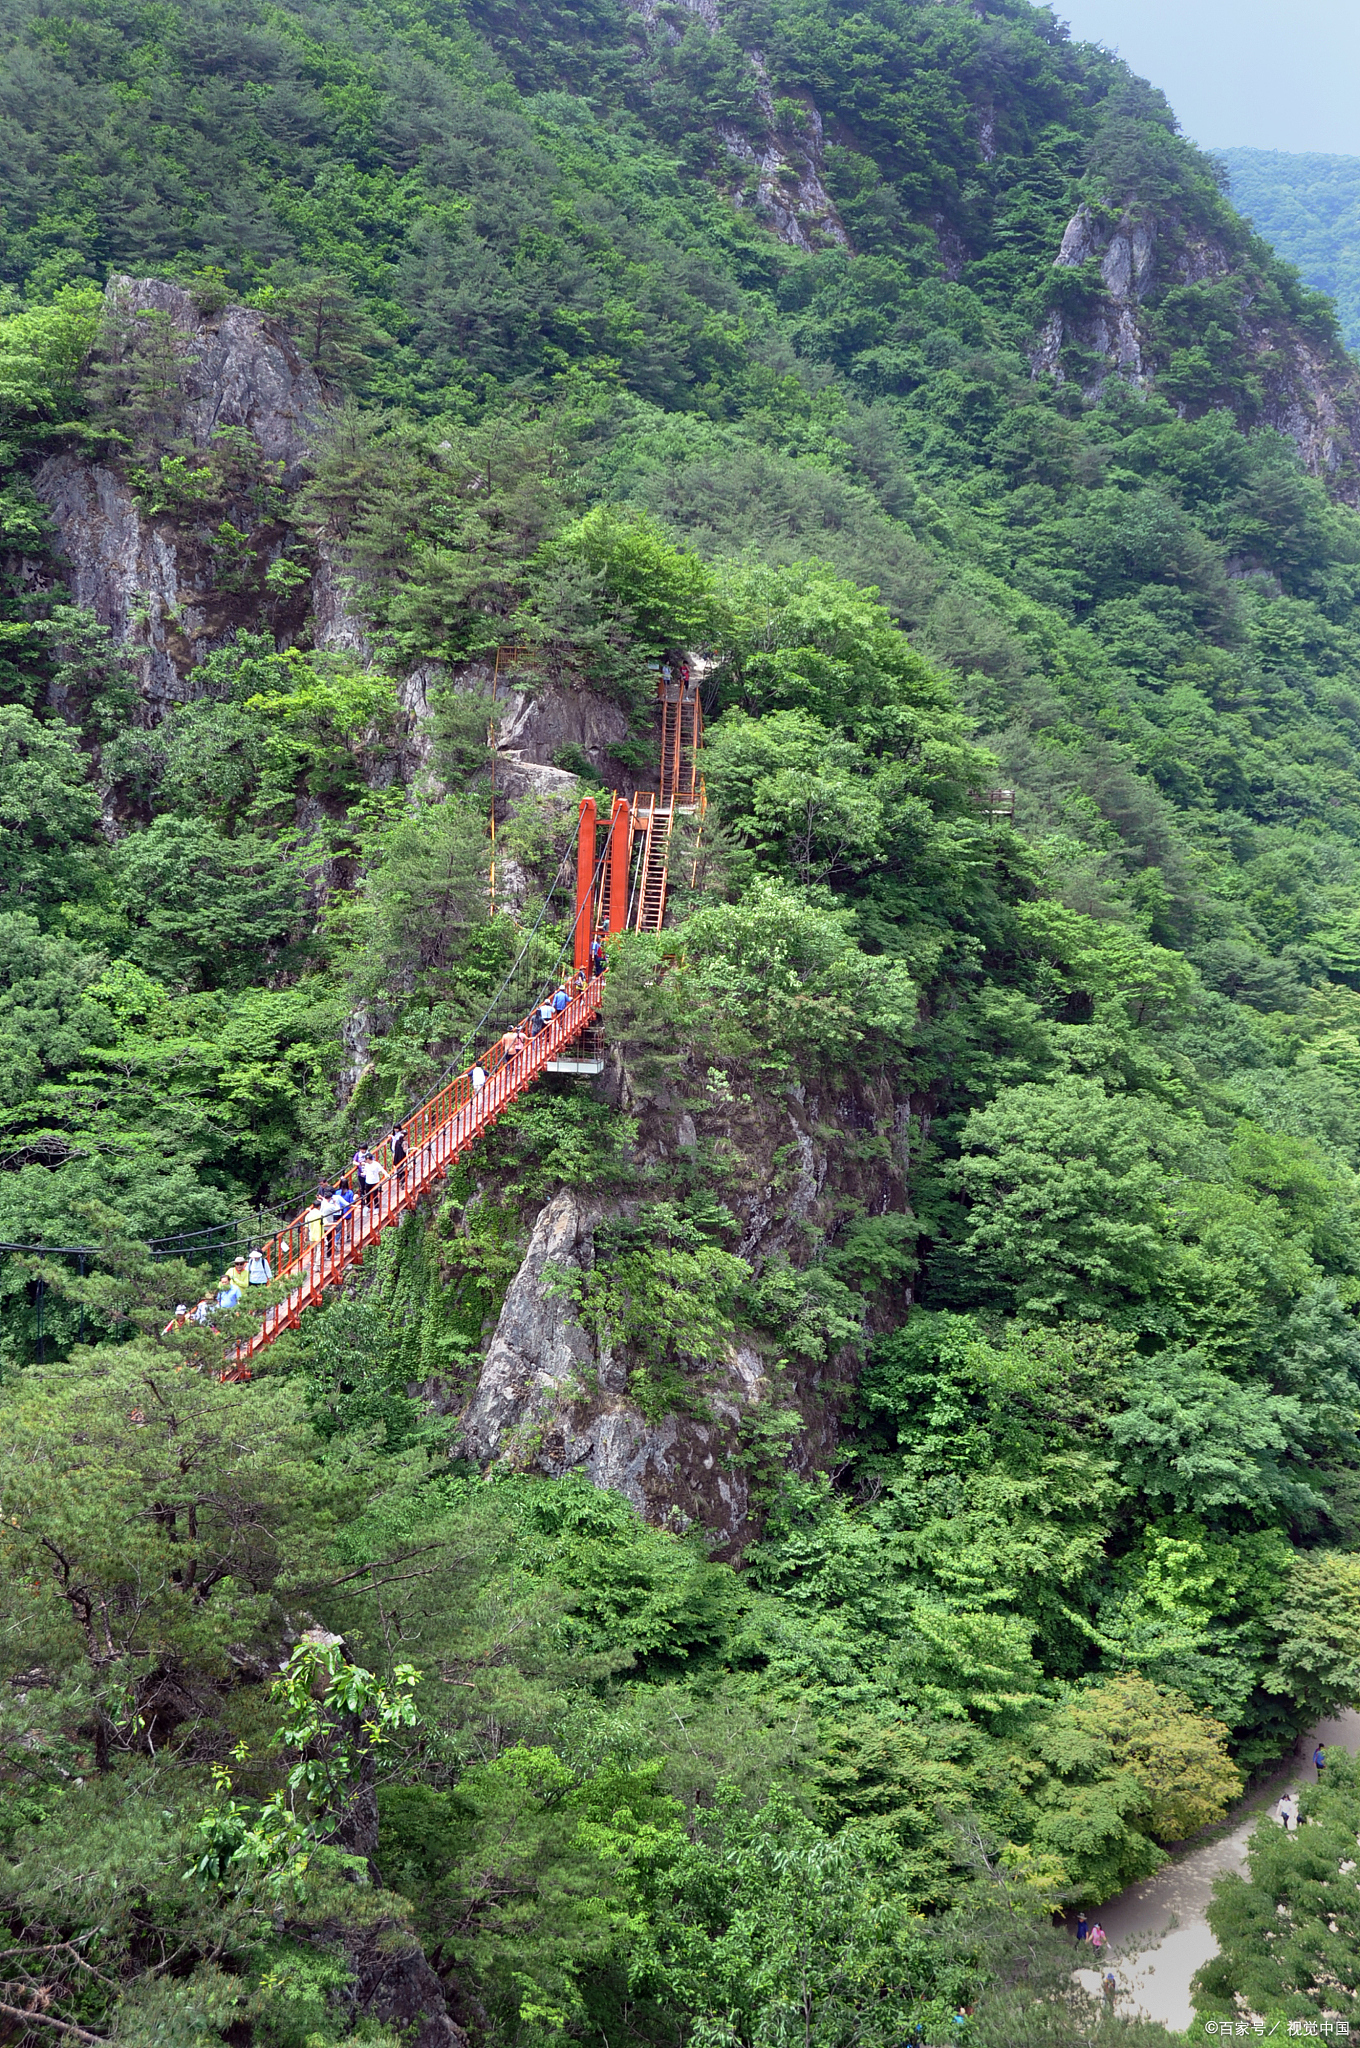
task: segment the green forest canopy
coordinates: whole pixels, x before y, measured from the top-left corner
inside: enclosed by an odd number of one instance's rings
[[[1100,2038],[1043,1923],[1149,1872],[1320,1711],[1358,1696],[1360,1519],[1360,523],[1271,428],[1240,294],[1155,280],[1143,305],[1151,388],[1125,385],[1070,345],[1061,382],[1033,370],[1038,331],[1100,288],[1052,261],[1074,210],[1148,210],[1167,250],[1209,237],[1271,318],[1343,369],[1332,311],[1246,230],[1156,94],[1030,6],[750,4],[709,23],[681,9],[189,5],[13,8],[3,84],[0,1083],[5,1241],[98,1247],[86,1261],[7,1254],[0,1279],[0,1541],[5,1548],[7,2006],[35,2041],[60,2025],[131,2044],[395,2042],[375,1954],[486,2042],[894,2043],[967,2037],[983,2043]],[[154,1335],[246,1218],[280,1211],[418,1097],[459,1049],[518,941],[487,900],[485,704],[434,687],[432,786],[392,780],[404,676],[528,645],[533,688],[590,688],[624,714],[644,781],[655,659],[691,647],[712,656],[708,852],[674,931],[619,948],[605,1021],[635,1083],[628,1116],[576,1089],[536,1091],[476,1161],[246,1388],[220,1386],[212,1334]],[[564,1186],[621,1208],[580,1315],[616,1345],[643,1415],[705,1416],[725,1345],[753,1343],[770,1388],[728,1452],[759,1504],[741,1570],[519,1447],[489,1483],[459,1458],[453,1425],[541,1201]],[[35,478],[54,451],[111,466],[164,529],[201,546],[240,623],[158,724],[140,710],[127,651],[71,599]],[[176,432],[173,336],[111,331],[101,291],[116,272],[179,279],[207,319],[241,301],[284,325],[338,397],[307,476],[289,490],[247,435],[192,448]],[[780,1258],[745,1255],[741,1225],[766,1127],[796,1092],[901,1111],[822,1120],[837,1195]],[[326,547],[346,561],[375,659],[280,643],[278,623]],[[753,160],[773,151],[804,198],[818,112],[828,201],[790,242],[761,214]],[[526,801],[503,833],[537,911],[565,846],[570,812]],[[811,1387],[832,1388],[842,1439],[824,1471],[787,1456]],[[695,1120],[694,1149],[656,1143],[660,1098]],[[976,791],[1015,787],[1014,822],[989,820]]]
[[[1296,153],[1235,148],[1217,152],[1228,168],[1234,202],[1285,260],[1296,265],[1308,284],[1334,298],[1348,348],[1360,348],[1360,158],[1316,153]]]

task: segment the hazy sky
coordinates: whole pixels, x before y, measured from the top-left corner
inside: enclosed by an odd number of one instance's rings
[[[1206,148],[1240,146],[1360,155],[1360,0],[1050,0],[1056,14],[1068,23],[1074,38],[1105,43],[1166,93],[1187,135]]]

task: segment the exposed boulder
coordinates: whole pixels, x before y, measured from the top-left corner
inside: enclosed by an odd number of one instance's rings
[[[593,1232],[604,1212],[601,1205],[589,1205],[566,1189],[555,1196],[540,1213],[518,1273],[509,1287],[474,1396],[462,1423],[467,1453],[484,1462],[514,1451],[516,1434],[543,1414],[578,1396],[598,1364],[592,1342],[573,1317],[569,1296],[553,1287],[553,1276],[593,1264]]]
[[[702,1524],[719,1553],[735,1551],[749,1534],[750,1490],[747,1473],[733,1460],[743,1415],[767,1390],[760,1354],[750,1345],[734,1345],[705,1385],[705,1419],[675,1412],[649,1422],[628,1397],[628,1372],[607,1349],[599,1351],[574,1317],[570,1298],[559,1286],[562,1273],[594,1264],[594,1233],[606,1211],[563,1190],[540,1213],[523,1262],[508,1291],[475,1394],[463,1419],[463,1449],[473,1457],[559,1477],[575,1471],[627,1498],[649,1521],[680,1527]]]
[[[236,304],[214,314],[200,314],[190,293],[168,281],[114,276],[105,293],[107,314],[122,321],[153,312],[166,316],[182,338],[183,368],[175,431],[202,449],[220,427],[243,427],[254,437],[267,461],[282,461],[284,485],[294,485],[302,475],[312,434],[325,405],[325,393],[316,372],[303,360],[285,329],[262,313]]]
[[[756,102],[767,125],[765,134],[757,143],[735,124],[719,123],[719,135],[731,159],[755,173],[754,207],[781,241],[810,253],[829,242],[847,248],[850,242],[822,176],[824,132],[821,114],[809,95],[802,95],[801,131],[796,137],[782,130],[777,121],[767,66],[759,49],[746,52],[756,78]]]

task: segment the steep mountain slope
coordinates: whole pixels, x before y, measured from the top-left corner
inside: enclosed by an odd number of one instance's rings
[[[653,2041],[871,2043],[944,2038],[961,2003],[981,2044],[1102,2039],[1043,1923],[1151,1870],[1322,1708],[1354,1697],[1360,1485],[1360,387],[1331,310],[1243,224],[1157,94],[1021,0],[955,5],[437,6],[45,5],[7,15],[0,175],[0,598],[1,1537],[8,1665],[4,1862],[10,2019],[121,2040],[227,2043]],[[668,926],[611,945],[599,1078],[546,1080],[245,1387],[216,1377],[252,1295],[166,1336],[166,1317],[484,1042],[486,1011],[555,975],[569,930],[578,797],[654,786],[658,666],[689,658],[704,679],[706,813],[675,854]]]
[[[1334,298],[1346,343],[1354,352],[1360,341],[1360,158],[1235,148],[1219,152],[1229,172],[1234,202],[1285,260],[1297,266],[1306,283]]]

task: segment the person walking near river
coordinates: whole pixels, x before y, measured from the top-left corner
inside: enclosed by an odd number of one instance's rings
[[[1078,1944],[1086,1943],[1088,1932],[1088,1919],[1084,1909],[1078,1911],[1076,1926],[1076,1940]]]
[[[1092,1951],[1098,1959],[1108,1939],[1102,1925],[1098,1922],[1092,1927],[1089,1939],[1089,1945]]]
[[[1316,1746],[1313,1756],[1313,1762],[1316,1769],[1318,1783],[1321,1782],[1326,1764],[1326,1753],[1325,1746],[1320,1743]]]

